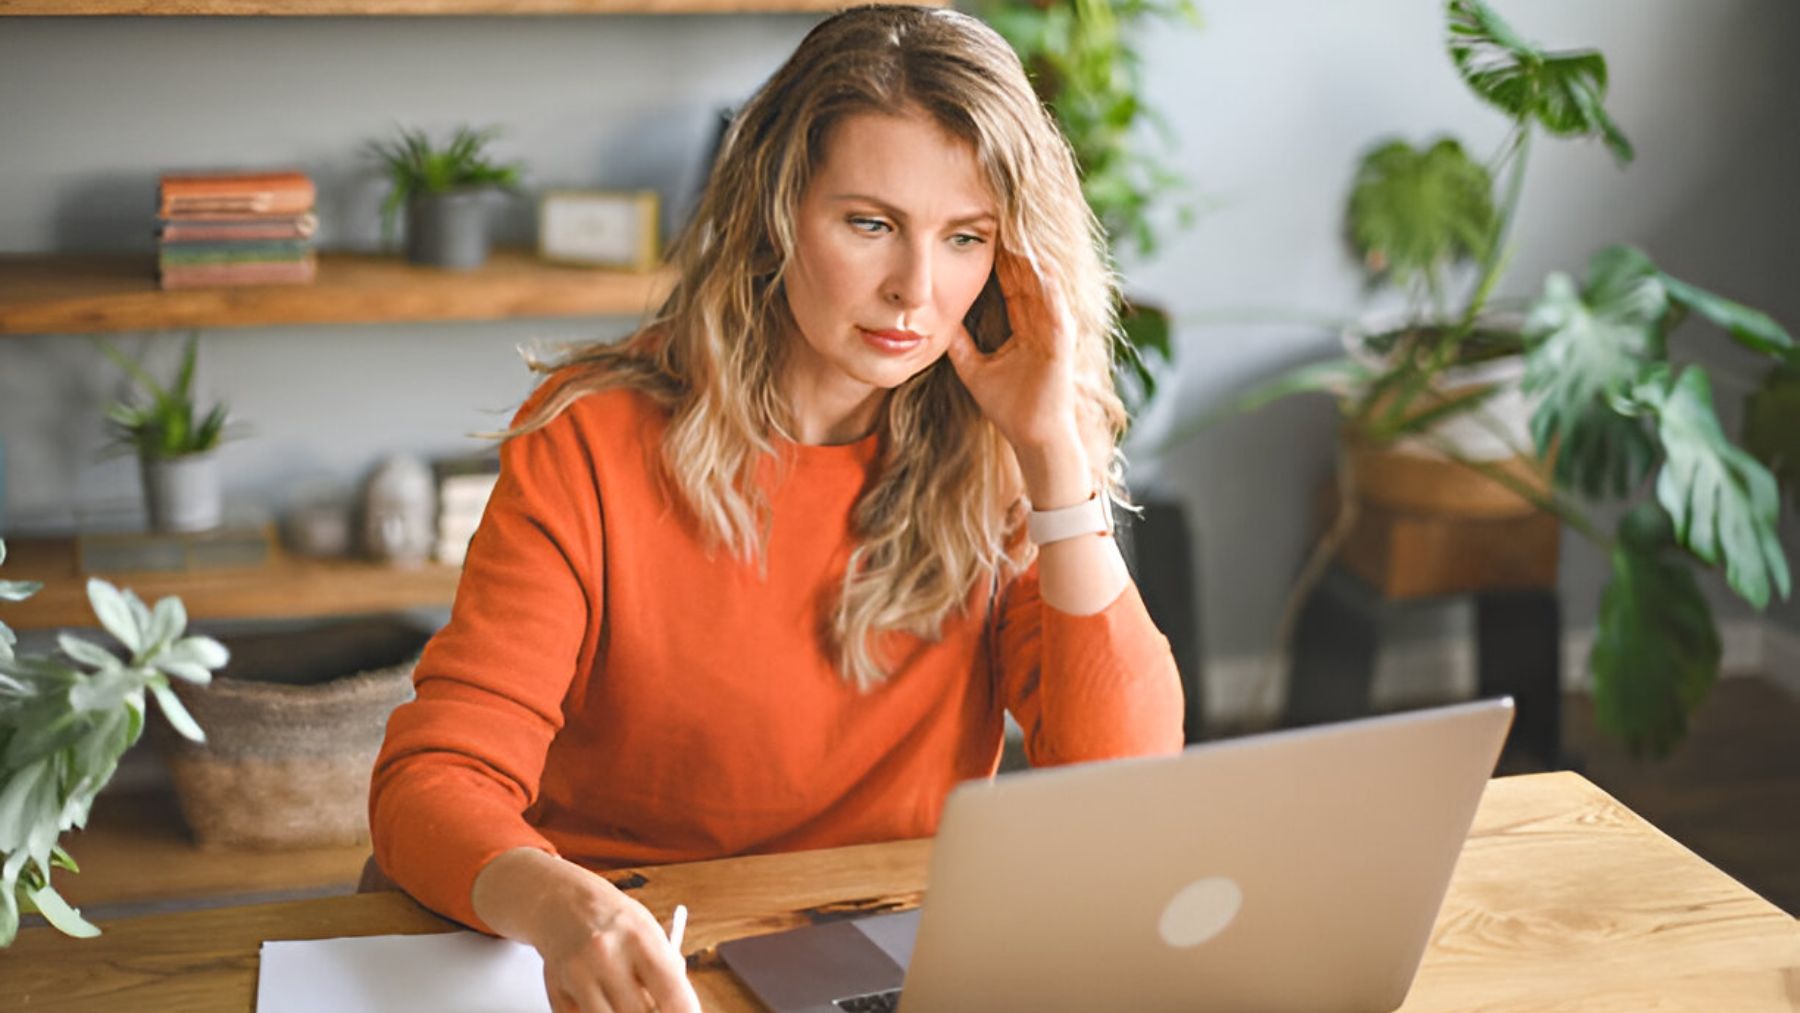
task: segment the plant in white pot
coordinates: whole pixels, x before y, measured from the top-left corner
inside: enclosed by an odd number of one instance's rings
[[[1793,433],[1800,431],[1800,349],[1773,318],[1669,276],[1638,249],[1617,244],[1593,255],[1584,283],[1555,272],[1512,325],[1489,314],[1491,297],[1507,263],[1509,234],[1533,135],[1599,139],[1622,165],[1633,157],[1631,146],[1604,108],[1608,69],[1597,50],[1550,52],[1528,42],[1482,0],[1446,0],[1447,52],[1466,85],[1513,124],[1490,164],[1475,163],[1453,139],[1420,150],[1397,140],[1375,147],[1360,165],[1346,215],[1350,239],[1372,283],[1401,286],[1410,306],[1397,325],[1353,331],[1350,356],[1293,370],[1245,396],[1235,407],[1245,410],[1297,391],[1326,391],[1336,396],[1343,416],[1338,475],[1341,508],[1336,522],[1309,559],[1284,611],[1279,640],[1286,643],[1301,602],[1349,534],[1370,484],[1359,479],[1359,465],[1398,446],[1434,453],[1545,511],[1604,549],[1613,570],[1600,604],[1596,643],[1589,657],[1598,723],[1634,749],[1662,755],[1673,748],[1719,670],[1720,644],[1709,606],[1694,579],[1696,568],[1720,568],[1733,591],[1759,609],[1790,592],[1790,570],[1778,536],[1778,473],[1800,485]],[[1705,367],[1673,361],[1669,341],[1688,314],[1697,314],[1772,364],[1746,415],[1756,424],[1746,441],[1769,460],[1768,466],[1729,440],[1716,416]],[[1583,498],[1624,507],[1616,532],[1609,536],[1586,514]],[[1473,265],[1464,299],[1452,300],[1456,270]],[[1452,426],[1472,432],[1497,452],[1452,438]],[[1512,423],[1493,410],[1505,401],[1521,409]]]
[[[405,209],[408,259],[415,263],[459,270],[475,269],[486,261],[489,245],[489,220],[497,191],[516,192],[523,166],[493,164],[485,149],[499,134],[497,127],[477,131],[465,126],[457,128],[447,146],[437,149],[423,130],[401,128],[394,140],[370,143],[369,152],[381,162],[393,187],[383,205],[384,241],[392,243],[399,213]]]
[[[204,734],[172,691],[171,679],[204,685],[229,660],[225,649],[210,637],[185,635],[187,617],[179,598],[167,597],[149,607],[130,591],[122,591],[99,579],[88,580],[88,597],[100,624],[124,648],[123,654],[69,634],[58,635],[58,653],[16,654],[17,636],[0,621],[0,947],[13,942],[23,913],[40,913],[57,930],[82,938],[100,931],[67,904],[51,883],[53,867],[78,872],[74,859],[58,842],[63,833],[83,827],[97,794],[113,776],[122,754],[137,741],[144,728],[147,698],[153,696],[174,730],[192,741],[204,741]],[[20,602],[40,590],[39,582],[0,580],[0,602]],[[6,548],[0,541],[0,563]]]
[[[166,532],[194,532],[215,529],[222,520],[222,494],[217,449],[227,435],[228,408],[219,402],[202,412],[195,400],[193,389],[197,355],[197,335],[188,335],[175,382],[165,387],[140,364],[103,342],[102,351],[132,377],[149,399],[146,405],[123,400],[108,407],[106,414],[116,453],[135,453],[139,461],[151,529]]]

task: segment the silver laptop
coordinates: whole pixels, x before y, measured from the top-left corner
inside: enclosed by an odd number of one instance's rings
[[[1014,774],[958,786],[947,801],[933,849],[927,899],[919,911],[834,922],[723,943],[718,950],[730,969],[775,1013],[990,1011],[1310,1011],[1389,1011],[1401,1005],[1413,980],[1466,835],[1513,716],[1510,697],[1193,746],[1174,757],[1121,760]]]

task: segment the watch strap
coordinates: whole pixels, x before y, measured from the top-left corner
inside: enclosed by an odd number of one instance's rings
[[[1086,534],[1109,534],[1112,528],[1108,499],[1097,493],[1085,501],[1068,507],[1044,511],[1032,510],[1028,517],[1028,533],[1032,541],[1040,546]]]

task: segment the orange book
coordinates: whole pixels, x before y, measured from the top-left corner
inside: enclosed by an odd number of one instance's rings
[[[158,237],[165,242],[303,239],[312,237],[318,221],[315,216],[309,213],[301,216],[236,219],[195,222],[189,218],[166,222],[159,228]]]
[[[166,218],[211,220],[297,216],[312,211],[316,197],[315,187],[309,177],[299,172],[221,173],[167,175],[161,178],[159,216]]]

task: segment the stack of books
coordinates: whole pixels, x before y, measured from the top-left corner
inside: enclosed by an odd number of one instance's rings
[[[240,285],[309,283],[316,277],[316,259],[313,249],[315,187],[309,177],[300,172],[165,175],[160,181],[159,280],[163,289]]]
[[[468,546],[480,522],[499,475],[499,460],[497,456],[485,455],[480,457],[440,460],[432,464],[437,486],[438,522],[434,556],[439,562],[459,566],[464,560]]]

